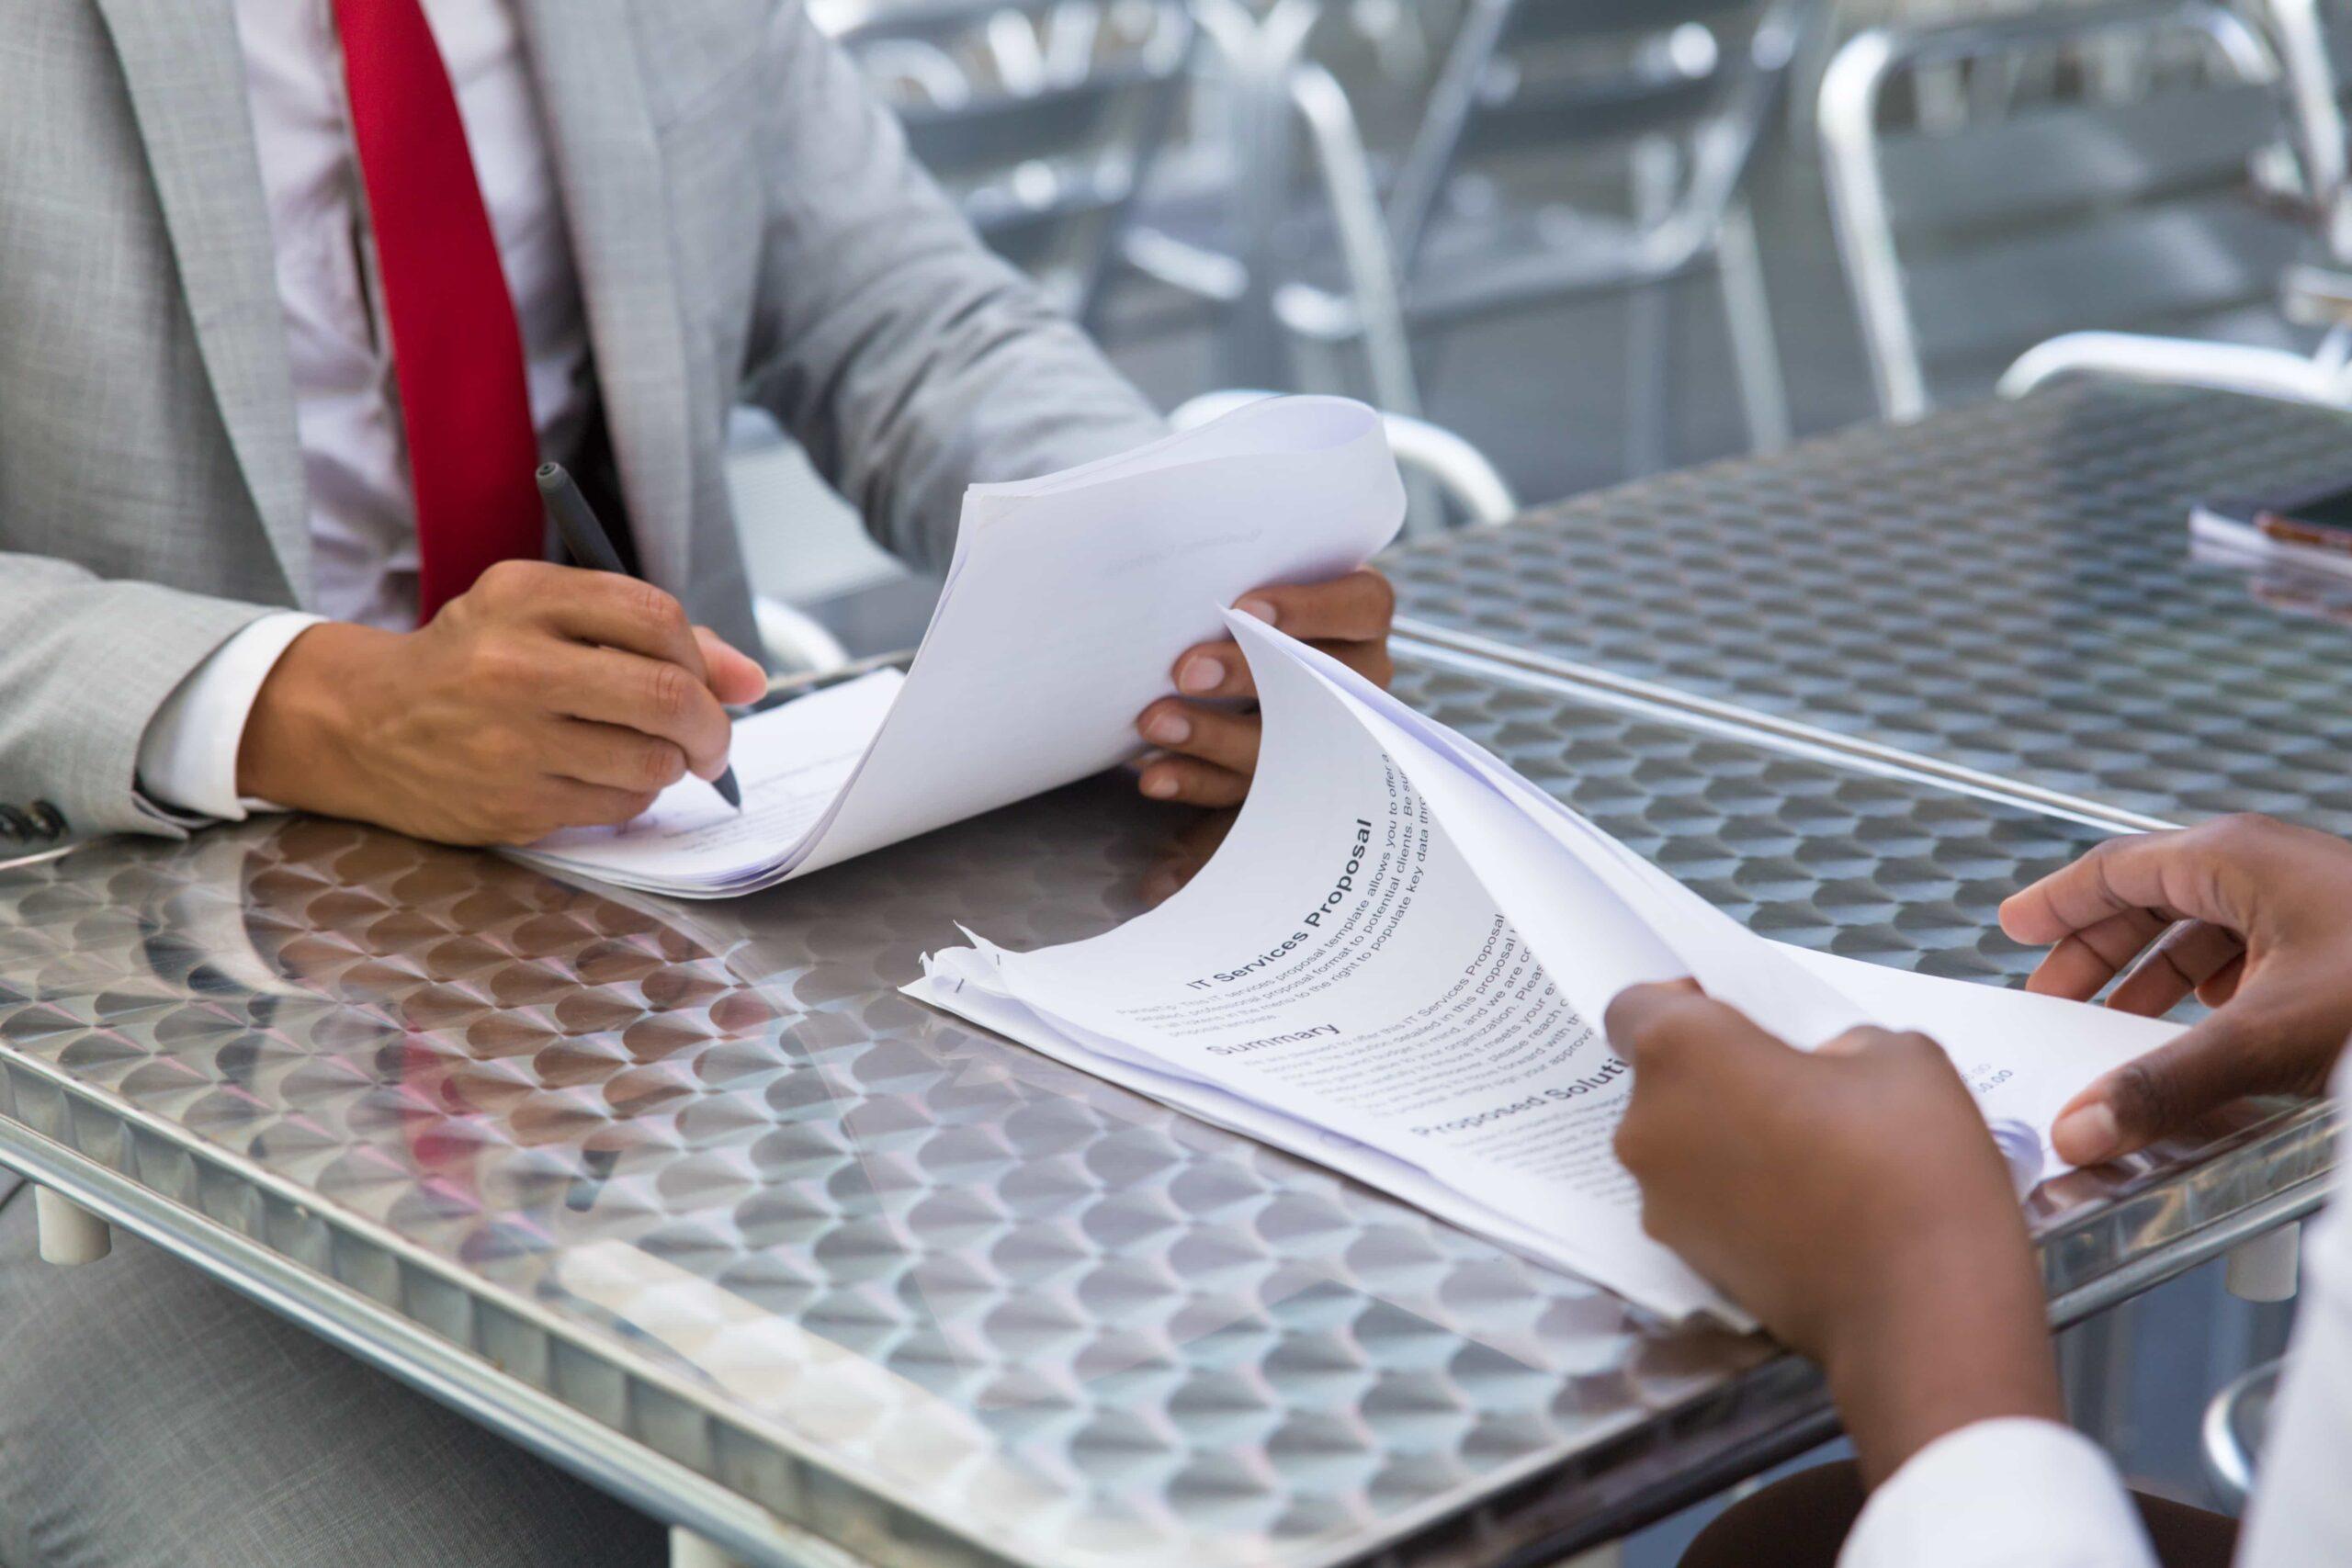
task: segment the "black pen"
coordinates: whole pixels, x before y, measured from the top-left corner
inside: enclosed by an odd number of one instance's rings
[[[630,576],[606,532],[569,472],[559,463],[546,462],[537,470],[536,479],[544,504],[568,550],[579,564],[589,569]],[[729,807],[741,810],[742,798],[731,765],[711,783]]]

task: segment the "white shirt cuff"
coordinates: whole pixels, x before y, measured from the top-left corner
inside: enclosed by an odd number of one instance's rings
[[[2156,1568],[2140,1519],[2105,1452],[2079,1433],[2052,1422],[2018,1417],[1980,1421],[1940,1438],[1917,1452],[1871,1495],[1839,1556],[1838,1568]]]
[[[175,812],[212,819],[243,820],[251,811],[281,809],[266,802],[241,797],[237,791],[237,763],[244,727],[262,685],[292,640],[323,617],[286,611],[256,619],[214,650],[176,689],[151,720],[141,739],[137,769],[140,790],[152,803]]]

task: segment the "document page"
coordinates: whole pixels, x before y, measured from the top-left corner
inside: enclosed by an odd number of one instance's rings
[[[1258,585],[1323,581],[1356,569],[1393,538],[1404,516],[1404,491],[1377,415],[1361,404],[1332,398],[1281,398],[1141,451],[1025,485],[975,488],[955,570],[900,695],[861,772],[799,869],[827,865],[1097,773],[1136,753],[1136,716],[1171,689],[1170,666],[1182,649],[1222,634],[1219,611]]]
[[[1134,718],[1170,687],[1170,665],[1185,648],[1220,634],[1219,610],[1260,585],[1323,581],[1358,568],[1396,536],[1406,498],[1379,415],[1362,404],[1330,397],[1272,398],[1136,451],[1031,480],[969,491],[948,581],[913,664],[889,701],[865,687],[854,716],[867,727],[842,767],[848,711],[803,721],[778,717],[814,696],[739,725],[736,763],[746,810],[732,825],[706,818],[719,807],[705,786],[682,785],[618,835],[561,835],[531,847],[524,857],[542,866],[684,897],[718,897],[754,890],[1031,796],[1114,765],[1140,749]]]
[[[1757,937],[1478,749],[1275,631],[1233,618],[1264,698],[1266,737],[1254,791],[1226,843],[1193,883],[1166,903],[1102,938],[1019,955],[985,942],[935,955],[910,993],[1139,1091],[1314,1158],[1545,1262],[1577,1270],[1668,1316],[1705,1312],[1738,1325],[1746,1315],[1639,1230],[1638,1194],[1611,1145],[1632,1076],[1592,1025],[1610,997],[1634,981],[1693,975],[1805,1047],[1865,1020],[1928,1030],[1951,1051],[2024,1188],[2060,1168],[2046,1138],[2057,1109],[2101,1071],[2172,1036],[2174,1026],[2013,991],[1928,977],[1786,948]]]
[[[1226,845],[1179,897],[1099,939],[1023,955],[984,947],[942,957],[912,992],[1064,1059],[1331,1165],[1555,1265],[1577,1269],[1676,1315],[1706,1309],[1739,1322],[1737,1311],[1639,1230],[1637,1192],[1610,1146],[1630,1077],[1589,1016],[1577,1010],[1472,869],[1425,797],[1332,691],[1302,668],[1252,654],[1268,718],[1259,783]],[[1623,930],[1587,963],[1623,973],[1676,972],[1664,946]]]

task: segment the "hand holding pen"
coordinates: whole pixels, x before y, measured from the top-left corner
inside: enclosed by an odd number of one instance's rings
[[[546,507],[569,553],[585,569],[632,577],[611,539],[568,471],[560,463],[545,462],[535,475]],[[740,787],[730,766],[710,782],[729,806],[740,810],[742,803]]]
[[[287,647],[256,697],[238,751],[238,790],[293,809],[377,824],[422,839],[451,844],[523,844],[565,828],[622,825],[689,773],[716,780],[727,767],[735,731],[727,708],[758,700],[768,685],[761,666],[689,618],[674,597],[615,574],[538,560],[501,561],[413,632],[332,621],[303,628]]]

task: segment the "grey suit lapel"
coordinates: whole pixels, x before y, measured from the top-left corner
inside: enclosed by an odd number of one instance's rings
[[[582,293],[600,387],[641,563],[650,578],[675,592],[685,592],[690,576],[691,455],[687,373],[680,304],[670,242],[662,167],[632,39],[627,0],[523,0],[519,6],[533,61]]]
[[[144,143],[203,360],[232,444],[294,601],[309,596],[310,552],[304,487],[283,315],[276,289],[274,251],[231,0],[97,0],[123,67],[140,134]]]

